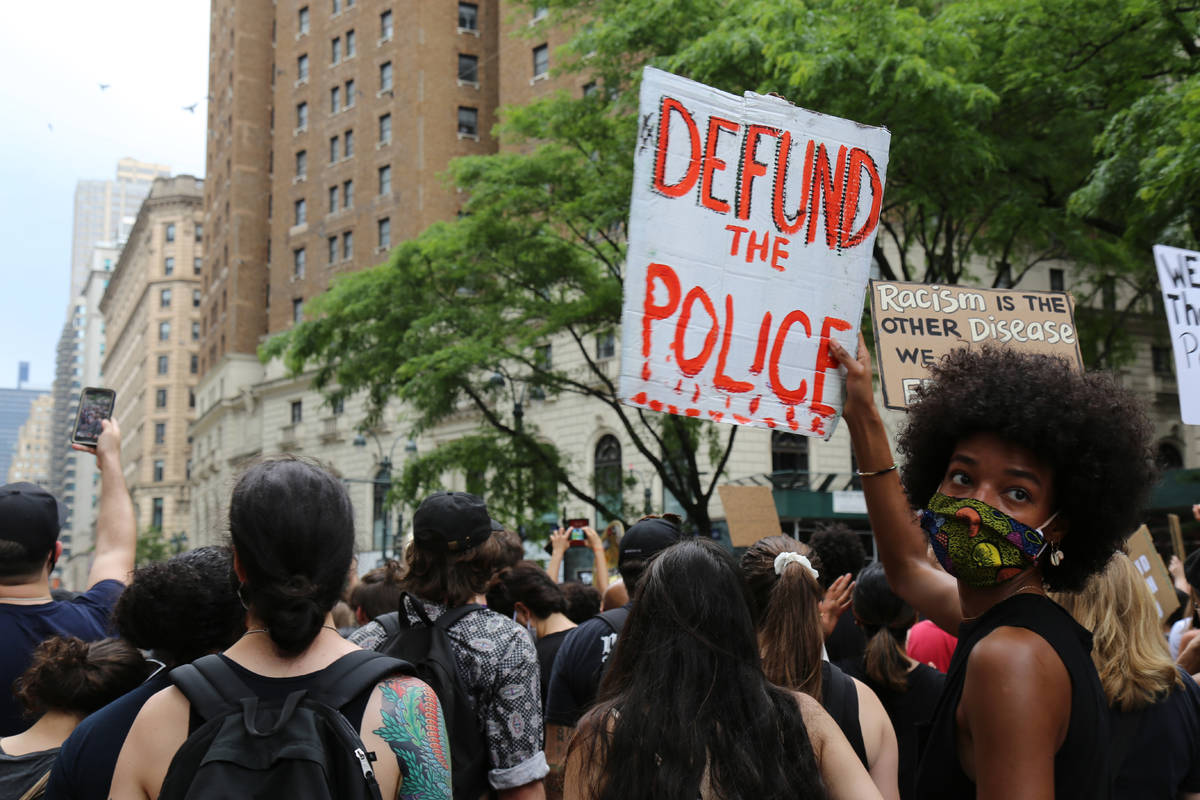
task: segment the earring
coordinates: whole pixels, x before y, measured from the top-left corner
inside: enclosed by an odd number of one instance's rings
[[[244,582],[240,584],[235,592],[244,610],[249,611],[249,607],[243,595],[243,591],[246,585]]]
[[[1055,567],[1059,566],[1065,556],[1058,544],[1053,544],[1051,547],[1051,552],[1049,558],[1050,564]]]

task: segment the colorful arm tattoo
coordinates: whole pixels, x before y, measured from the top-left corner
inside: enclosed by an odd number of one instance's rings
[[[380,685],[383,697],[381,712],[382,726],[373,732],[387,742],[395,755],[401,771],[401,783],[398,794],[400,800],[445,800],[451,797],[451,776],[450,753],[444,719],[435,693],[427,684],[413,677],[400,677],[387,680]]]

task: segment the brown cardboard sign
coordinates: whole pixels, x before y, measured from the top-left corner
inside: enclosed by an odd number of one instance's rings
[[[872,280],[869,288],[878,367],[885,405],[894,409],[906,409],[914,389],[928,378],[928,367],[954,348],[978,346],[990,341],[1024,351],[1060,355],[1084,369],[1073,315],[1074,301],[1069,293],[951,286]]]
[[[1172,580],[1160,556],[1155,548],[1148,528],[1143,524],[1128,540],[1127,551],[1131,560],[1142,577],[1153,596],[1160,621],[1170,615],[1179,605],[1178,598],[1175,592]]]
[[[781,534],[780,522],[774,502],[771,488],[767,486],[750,486],[720,485],[718,490],[724,510],[732,544],[736,547],[749,547],[762,538]]]
[[[1186,557],[1186,553],[1182,537],[1181,524],[1178,515],[1172,514],[1167,514],[1169,532],[1171,537],[1172,546],[1175,556],[1182,562]]]

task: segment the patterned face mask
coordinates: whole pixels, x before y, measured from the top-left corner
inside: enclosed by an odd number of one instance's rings
[[[990,587],[1011,579],[1035,563],[1047,544],[1042,529],[1057,516],[1057,512],[1037,528],[1029,527],[978,499],[952,498],[936,492],[920,515],[920,524],[927,534],[935,554],[945,571],[969,586],[980,588]]]

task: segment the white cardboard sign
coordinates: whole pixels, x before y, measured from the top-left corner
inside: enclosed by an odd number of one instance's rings
[[[1154,245],[1153,250],[1173,348],[1182,421],[1186,424],[1200,425],[1200,253],[1162,245]]]
[[[794,106],[779,98],[749,93],[742,98],[649,67],[643,72],[622,317],[621,400],[636,407],[730,423],[788,430],[810,436],[831,437],[842,405],[843,382],[828,346],[831,338],[854,352],[881,207],[891,133]]]

